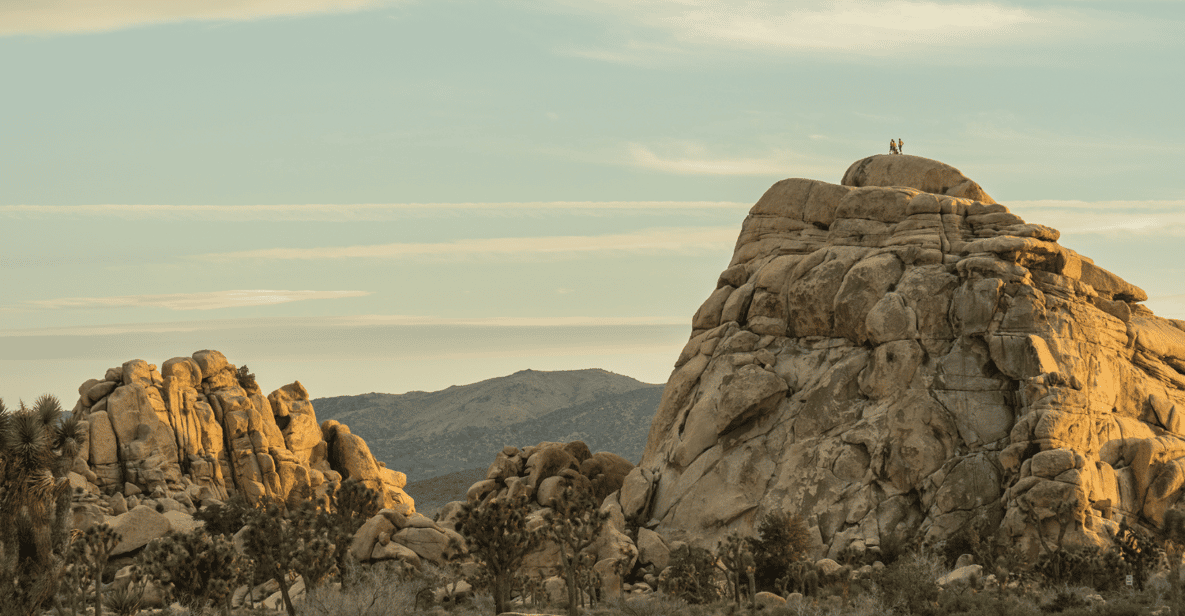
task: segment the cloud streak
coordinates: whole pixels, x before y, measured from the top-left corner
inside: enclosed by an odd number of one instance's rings
[[[84,220],[89,219],[237,221],[286,221],[290,222],[327,221],[341,222],[393,220],[410,217],[450,216],[472,214],[499,216],[537,215],[558,212],[579,215],[622,215],[671,211],[741,210],[751,207],[752,203],[709,201],[639,201],[583,202],[554,201],[549,202],[457,203],[324,204],[222,205],[101,204],[56,206],[46,205],[0,205],[0,219],[21,220]]]
[[[85,326],[33,328],[0,330],[0,337],[63,336],[102,336],[153,333],[175,333],[225,331],[231,330],[298,329],[306,330],[317,328],[344,329],[366,327],[486,327],[509,328],[567,328],[651,326],[684,326],[690,322],[688,316],[563,316],[541,317],[445,317],[426,315],[355,315],[335,317],[282,317],[202,320],[152,323],[131,323]]]
[[[249,306],[262,306],[317,299],[330,299],[367,296],[372,293],[365,291],[316,291],[254,290],[229,290],[212,292],[102,297],[77,297],[27,301],[15,306],[19,308],[47,310],[103,308],[151,307],[182,311],[193,310],[208,310]]]
[[[375,8],[390,4],[392,0],[84,0],[8,0],[0,3],[0,35],[100,32],[163,23],[197,20],[214,21],[245,21],[275,17],[325,13],[351,12]]]
[[[683,254],[731,249],[736,239],[736,228],[729,226],[713,227],[654,228],[636,232],[593,236],[556,236],[470,239],[435,243],[400,243],[335,247],[277,248],[197,255],[191,258],[208,261],[355,259],[359,258],[380,259],[422,258],[440,260],[452,260],[482,257],[532,258],[543,257],[550,259],[591,255],[595,253],[652,254],[672,253]]]
[[[709,153],[706,147],[696,142],[678,142],[663,149],[671,153],[660,154],[650,147],[639,143],[627,143],[628,156],[625,163],[634,166],[662,172],[689,175],[721,175],[730,176],[771,175],[785,177],[792,175],[801,176],[823,174],[833,171],[834,167],[823,164],[817,159],[785,150],[776,150],[764,157],[752,157],[730,158]]]
[[[1113,235],[1118,233],[1145,236],[1185,236],[1185,200],[1147,201],[1111,201],[1089,202],[1066,200],[1036,200],[1032,201],[1013,201],[1006,203],[1009,209],[1028,219],[1037,220],[1066,234],[1100,234]]]
[[[947,2],[896,0],[885,2],[866,0],[780,2],[772,0],[753,0],[742,3],[731,0],[658,0],[642,3],[631,0],[574,0],[562,3],[571,11],[609,18],[617,22],[617,39],[607,47],[561,49],[563,53],[614,62],[652,64],[656,53],[673,58],[690,54],[700,57],[712,50],[754,51],[777,54],[805,52],[846,53],[868,56],[888,56],[903,53],[923,54],[939,49],[997,46],[1023,40],[1041,42],[1065,36],[1087,36],[1102,23],[1078,10],[1025,8],[987,1]],[[622,36],[620,25],[641,29]]]

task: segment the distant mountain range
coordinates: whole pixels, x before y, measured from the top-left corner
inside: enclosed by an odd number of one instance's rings
[[[411,392],[404,394],[368,394],[312,399],[318,420],[335,419],[349,426],[352,432],[364,438],[376,458],[385,462],[388,467],[406,473],[410,481],[420,481],[456,472],[488,466],[505,445],[525,446],[547,441],[583,440],[593,451],[610,451],[638,463],[645,446],[650,424],[661,397],[664,385],[650,384],[600,369],[549,372],[530,370],[435,392]]]

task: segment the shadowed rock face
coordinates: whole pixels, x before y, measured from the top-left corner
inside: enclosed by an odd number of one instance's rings
[[[345,478],[356,477],[381,494],[387,507],[403,504],[414,511],[412,499],[403,491],[406,477],[377,463],[364,442],[335,420],[319,426],[307,391],[298,381],[280,388],[265,397],[253,379],[239,380],[235,367],[218,351],[205,350],[164,362],[161,369],[142,360],[133,360],[107,371],[103,379],[91,379],[79,387],[80,398],[73,411],[86,420],[91,438],[74,466],[90,493],[114,496],[141,492],[159,500],[181,494],[191,505],[207,497],[222,500],[239,491],[254,501],[264,497],[292,500],[321,497],[329,487]]]
[[[1179,499],[1185,474],[1185,323],[1156,317],[1141,304],[1145,292],[1058,243],[1059,231],[1018,218],[955,168],[922,157],[873,156],[852,164],[841,185],[806,179],[786,179],[772,186],[751,210],[742,227],[731,262],[694,318],[692,336],[676,362],[651,428],[643,462],[626,478],[619,498],[625,514],[657,519],[663,535],[710,546],[729,529],[751,532],[756,519],[773,510],[801,511],[814,534],[819,557],[876,548],[894,536],[943,539],[976,514],[986,515],[1006,537],[1033,551],[1037,546],[1036,523],[1055,533],[1059,510],[1071,526],[1066,543],[1102,543],[1121,520],[1157,527]]]

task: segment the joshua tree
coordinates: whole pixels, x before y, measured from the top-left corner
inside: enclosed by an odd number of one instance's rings
[[[526,555],[535,550],[541,539],[539,532],[527,529],[528,500],[521,495],[514,498],[507,497],[497,498],[481,504],[467,503],[462,507],[459,516],[459,529],[466,542],[468,550],[490,579],[495,606],[495,615],[508,611],[511,581]]]
[[[70,552],[71,563],[80,568],[80,580],[90,580],[93,585],[94,616],[101,616],[103,603],[102,592],[102,575],[111,554],[120,542],[121,536],[105,523],[87,529],[72,544]]]
[[[298,508],[292,511],[286,511],[280,502],[266,501],[248,512],[246,518],[245,551],[255,562],[256,570],[277,582],[289,616],[295,616],[295,610],[289,592],[289,575],[305,572],[311,575],[321,575],[325,570],[318,566],[331,561],[335,546],[328,538],[326,529],[315,524],[308,524],[304,512]],[[306,584],[314,583],[318,580],[306,580]]]
[[[64,419],[60,402],[50,394],[37,398],[31,410],[21,403],[16,411],[9,412],[0,399],[0,613],[30,615],[38,613],[41,606],[54,595],[68,540],[68,527],[71,515],[69,482],[66,476],[86,436],[79,423],[79,418],[72,414]]]
[[[239,555],[231,540],[220,534],[211,535],[199,530],[185,533],[174,533],[150,543],[139,557],[139,565],[145,573],[163,585],[184,605],[199,613],[209,604],[218,605],[224,616],[230,614],[230,599],[235,586],[246,574],[246,559]]]
[[[558,545],[568,593],[568,616],[578,616],[579,610],[578,591],[580,560],[580,553],[595,542],[608,518],[608,512],[599,511],[590,494],[582,491],[578,492],[568,486],[545,518],[548,536]]]
[[[334,545],[332,561],[336,563],[340,580],[343,586],[348,584],[348,552],[353,536],[363,524],[381,510],[381,496],[356,478],[350,478],[343,481],[339,487],[330,490],[327,494],[328,499],[327,512],[319,518],[328,531],[328,538]],[[310,582],[306,578],[306,586]]]
[[[754,559],[745,539],[735,532],[728,535],[725,540],[719,543],[717,549],[717,556],[727,573],[728,582],[736,605],[740,606],[742,591],[742,580],[749,576],[753,567]]]

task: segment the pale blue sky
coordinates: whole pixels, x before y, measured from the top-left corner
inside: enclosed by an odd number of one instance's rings
[[[6,0],[0,6],[0,334],[0,396],[11,402],[53,392],[72,404],[76,385],[127,359],[163,360],[211,347],[252,368],[268,390],[299,378],[314,396],[437,389],[521,370],[601,367],[655,383],[665,381],[697,308],[728,261],[741,219],[767,186],[786,176],[837,181],[852,161],[884,150],[888,137],[904,138],[906,152],[954,164],[1025,219],[1062,229],[1064,243],[1146,289],[1157,314],[1185,319],[1185,292],[1180,286],[1185,228],[1184,4],[1178,1],[928,2],[659,0],[655,1],[93,0],[84,13],[68,0]]]

